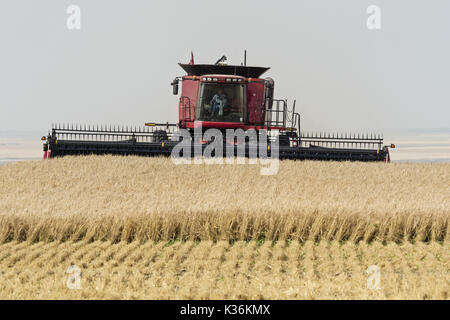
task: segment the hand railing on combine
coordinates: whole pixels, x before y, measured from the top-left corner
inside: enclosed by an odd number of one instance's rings
[[[287,107],[286,118],[287,116],[287,121],[291,123],[291,126],[286,128],[286,130],[293,132],[300,132],[300,114],[295,112],[296,104],[296,100],[294,100],[292,110],[289,110]]]
[[[287,110],[287,100],[273,99],[265,99],[265,118],[264,122],[266,127],[270,128],[271,127],[281,127],[286,128]]]

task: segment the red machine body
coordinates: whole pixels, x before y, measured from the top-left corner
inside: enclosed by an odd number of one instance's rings
[[[189,65],[179,64],[183,67],[188,66],[188,75],[175,79],[173,85],[177,85],[181,79],[181,94],[179,102],[179,127],[188,129],[200,126],[204,128],[231,129],[241,128],[245,130],[252,129],[269,129],[267,125],[269,116],[267,110],[272,108],[273,92],[274,82],[270,77],[266,79],[247,77],[243,75],[250,70],[255,74],[262,73],[269,68],[237,66]],[[270,129],[285,130],[285,122],[279,119]],[[214,96],[222,96],[224,101],[219,99],[220,103],[214,102]],[[215,70],[226,73],[207,73]],[[235,67],[234,74],[229,74],[231,69]],[[178,94],[178,89],[173,91]],[[260,69],[256,73],[254,69]]]

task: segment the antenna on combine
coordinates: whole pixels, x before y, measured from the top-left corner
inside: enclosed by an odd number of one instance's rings
[[[246,66],[246,60],[247,54],[246,50],[244,50],[244,66]]]
[[[215,65],[217,65],[226,64],[227,58],[224,54],[220,59],[216,61]]]

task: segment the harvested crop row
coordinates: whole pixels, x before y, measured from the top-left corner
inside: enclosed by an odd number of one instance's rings
[[[0,246],[0,252],[5,253],[0,259],[0,299],[60,299],[67,298],[108,299],[112,298],[137,299],[338,299],[448,299],[450,287],[450,243],[387,244],[346,243],[342,245],[336,241],[307,242],[237,242],[231,245],[227,242],[149,242],[142,244],[137,242],[112,244],[108,242],[96,241],[91,243],[67,241],[63,243],[48,243],[28,244],[12,242]],[[379,288],[370,287],[371,265],[380,269]],[[74,282],[67,281],[78,275],[80,280],[79,287],[73,287]]]

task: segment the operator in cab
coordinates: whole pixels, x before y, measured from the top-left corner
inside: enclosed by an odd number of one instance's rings
[[[226,104],[227,100],[225,94],[224,94],[222,89],[219,89],[218,91],[213,97],[211,101],[211,117],[219,116],[223,116],[223,110]]]

